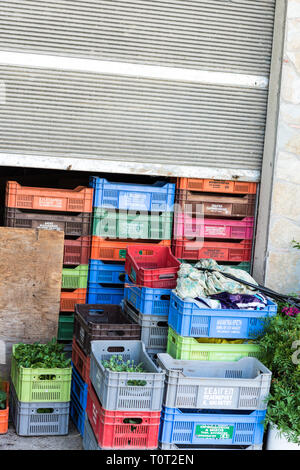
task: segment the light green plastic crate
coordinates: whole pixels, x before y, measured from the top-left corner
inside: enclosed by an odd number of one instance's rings
[[[66,402],[70,401],[71,386],[72,366],[63,369],[55,368],[51,369],[37,368],[25,368],[21,366],[18,366],[14,355],[17,344],[13,345],[11,365],[11,379],[14,386],[19,401],[26,402]],[[51,380],[47,379],[51,375]]]
[[[60,341],[72,341],[73,337],[74,327],[74,314],[69,315],[65,314],[61,314],[59,317],[58,329],[58,333],[57,338]]]
[[[137,239],[170,240],[172,237],[173,213],[157,213],[153,214],[139,213],[135,213],[131,211],[119,212],[109,210],[101,208],[94,208],[93,219],[93,235],[103,238],[120,239]]]
[[[88,274],[88,265],[80,265],[74,268],[63,268],[62,275],[62,289],[68,289],[87,288]]]
[[[167,351],[174,359],[185,360],[221,361],[236,361],[244,357],[259,357],[259,346],[251,343],[235,344],[199,343],[195,338],[189,337],[184,337],[179,335],[169,326],[168,336]]]
[[[240,269],[245,271],[250,274],[251,268],[251,263],[249,262],[242,262],[235,265],[223,265],[232,269]],[[198,262],[194,261],[189,261],[180,259],[179,261],[182,263],[187,263],[192,265],[193,266]],[[217,263],[221,266],[222,264],[223,263]]]

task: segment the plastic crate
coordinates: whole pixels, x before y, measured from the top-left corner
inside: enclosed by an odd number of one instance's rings
[[[188,408],[234,410],[265,410],[267,406],[267,398],[269,393],[272,373],[257,359],[252,357],[246,357],[236,361],[205,361],[177,360],[165,353],[158,353],[157,363],[166,372],[164,401],[162,405],[173,408]]]
[[[102,450],[98,444],[95,436],[90,423],[89,422],[86,412],[85,414],[85,418],[84,429],[83,440],[82,445],[83,443],[83,449],[87,451]]]
[[[115,210],[111,210],[100,208],[95,208],[93,215],[93,225],[92,234],[103,238],[120,239],[142,239],[159,240],[172,239],[173,213],[167,213],[167,212],[151,214],[138,212],[116,212]]]
[[[89,383],[90,381],[90,356],[87,355],[82,351],[75,338],[73,338],[72,349],[72,362],[80,376],[85,383]]]
[[[79,406],[84,410],[86,409],[87,400],[88,388],[88,384],[84,382],[76,368],[73,363],[72,372],[71,392],[71,396],[75,397],[76,400]]]
[[[102,449],[156,449],[158,446],[158,437],[161,412],[139,410],[137,411],[114,411],[106,410],[102,407],[91,384],[88,391],[87,410],[88,418],[93,430],[99,445]]]
[[[181,259],[193,260],[206,259],[213,259],[217,261],[246,262],[251,261],[252,245],[252,240],[245,240],[238,242],[199,241],[192,241],[184,238],[182,239],[175,239],[172,243],[172,251],[176,258]]]
[[[184,190],[194,191],[209,192],[219,193],[240,194],[256,194],[257,190],[257,183],[250,182],[221,180],[209,179],[187,178],[177,178],[177,189]]]
[[[88,274],[88,265],[80,265],[74,268],[63,268],[62,273],[62,289],[68,289],[87,288]]]
[[[163,181],[158,181],[151,185],[123,183],[110,182],[103,178],[95,177],[90,177],[90,184],[94,189],[94,207],[103,207],[127,210],[135,210],[172,212],[174,203],[175,193],[175,184],[167,183]]]
[[[8,429],[9,408],[9,383],[5,381],[2,381],[0,385],[0,390],[1,390],[7,393],[6,407],[4,410],[0,409],[0,435],[3,434],[7,433]]]
[[[237,450],[238,451],[245,450],[254,451],[258,451],[262,450],[263,445],[255,445],[251,446],[237,445],[229,446],[231,445],[205,445],[181,444],[159,443],[159,449],[164,450],[176,450],[180,451],[184,450],[195,451],[206,451],[204,450],[213,451],[233,451]]]
[[[124,311],[128,317],[130,319],[135,322],[141,326],[141,340],[145,345],[146,351],[157,352],[165,352],[167,347],[168,327],[168,315],[164,316],[148,315],[141,314],[135,310],[132,306],[125,301],[124,304]]]
[[[245,218],[241,220],[221,219],[207,219],[200,215],[197,216],[197,218],[189,216],[188,214],[175,214],[174,219],[174,239],[178,238],[181,239],[184,237],[191,238],[196,238],[200,239],[204,238],[223,239],[253,239],[254,223],[254,218],[252,217]]]
[[[76,266],[81,265],[86,265],[89,263],[91,248],[91,239],[90,235],[85,237],[80,237],[76,239],[65,239],[64,244],[64,252],[63,265],[72,265]]]
[[[125,267],[124,263],[120,264],[120,263],[111,262],[91,259],[89,266],[89,282],[95,283],[106,284],[120,284],[124,285],[125,281]]]
[[[191,444],[232,445],[262,445],[264,430],[264,423],[266,411],[257,410],[250,413],[235,413],[231,411],[227,413],[223,410],[217,410],[214,412],[206,410],[190,409],[186,410],[166,407],[163,407],[159,439],[161,443]]]
[[[21,185],[14,181],[8,181],[6,185],[6,192],[5,205],[8,207],[24,209],[51,211],[86,212],[92,212],[93,193],[93,189],[81,186],[78,187],[72,190],[68,189],[45,188],[21,186]]]
[[[20,209],[5,207],[5,216],[4,225],[8,227],[22,228],[41,229],[59,231],[64,231],[65,236],[77,236],[77,237],[90,235],[91,229],[92,213],[79,213],[75,215],[69,213],[37,212],[27,211]]]
[[[78,304],[83,304],[86,302],[87,294],[87,289],[76,289],[72,291],[62,291],[61,293],[60,304],[60,311],[63,312],[74,312],[75,310],[75,305]]]
[[[120,305],[98,304],[87,304],[83,305],[77,305],[75,309],[75,318],[74,335],[83,352],[87,355],[89,355],[91,350],[91,341],[98,340],[140,340],[141,336],[141,327],[128,319],[124,313]]]
[[[183,360],[212,361],[236,361],[244,357],[255,357],[259,358],[259,346],[251,343],[235,344],[226,344],[204,343],[197,342],[197,339],[190,337],[184,337],[176,334],[176,333],[170,326],[168,333],[167,352],[175,359]]]
[[[47,403],[43,402],[22,402],[18,400],[16,393],[12,384],[10,394],[10,408],[12,420],[16,430],[16,433],[21,436],[64,435],[68,434],[69,420],[70,402],[51,402]]]
[[[156,289],[145,287],[139,287],[132,284],[126,283],[124,291],[124,299],[140,313],[143,315],[147,315],[168,316],[169,312],[171,289]]]
[[[239,263],[233,264],[228,263],[228,264],[219,263],[219,265],[233,269],[240,269],[245,271],[249,273],[250,275],[251,269],[251,263],[249,262],[243,262]],[[193,266],[199,261],[196,261],[196,260],[192,262],[187,260],[183,260],[179,259],[180,262],[183,263],[187,263],[192,265]]]
[[[169,314],[169,324],[178,335],[185,336],[190,336],[196,338],[203,337],[233,339],[254,339],[264,331],[266,321],[277,314],[277,305],[268,298],[268,303],[266,308],[262,310],[236,309],[217,309],[201,308],[195,302],[191,301],[183,300],[173,292],[171,294]]]
[[[120,305],[124,297],[124,287],[120,287],[119,285],[115,285],[109,286],[90,282],[88,285],[87,298],[87,304],[105,304]]]
[[[228,195],[212,194],[183,190],[176,190],[176,204],[187,214],[201,214],[205,216],[218,217],[254,217],[255,214],[256,194],[236,195]]]
[[[177,272],[180,266],[180,262],[172,255],[170,248],[166,247],[162,247],[155,245],[137,245],[128,247],[126,256],[125,269],[131,280],[139,286],[155,288],[172,289],[176,287],[177,281]]]
[[[72,392],[71,394],[70,411],[70,415],[74,424],[81,435],[82,436],[84,435],[85,417],[85,409],[82,408],[79,404],[76,398]]]
[[[44,368],[25,368],[22,366],[18,366],[14,355],[17,344],[15,344],[12,349],[11,368],[11,379],[15,389],[18,400],[22,402],[69,402],[70,400],[71,383],[72,367],[64,368],[59,369],[59,368],[48,369]],[[51,380],[46,378],[51,375]]]
[[[94,236],[92,237],[91,256],[92,259],[97,259],[105,261],[121,261],[125,262],[127,249],[128,247],[133,246],[140,244],[144,246],[147,245],[147,241],[134,241],[136,242],[125,240],[105,240],[99,237]],[[155,245],[159,246],[171,246],[171,240],[162,240]],[[151,245],[153,245],[153,241],[151,241]]]
[[[65,315],[63,314],[59,316],[58,329],[57,339],[60,341],[72,341],[74,328],[74,314]]]
[[[91,364],[90,375],[92,384],[99,399],[104,409],[109,410],[132,410],[161,411],[164,386],[164,381],[165,373],[157,368],[146,352],[144,344],[140,341],[95,341],[91,343]],[[109,360],[112,356],[117,354],[122,356],[124,360],[133,360],[135,364],[143,363],[144,368],[146,372],[140,373],[118,372],[113,372],[105,368],[102,364],[101,360]],[[144,381],[147,383],[142,386],[132,385],[135,380]]]

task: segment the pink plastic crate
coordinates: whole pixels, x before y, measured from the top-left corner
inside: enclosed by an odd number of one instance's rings
[[[174,221],[174,238],[181,238],[185,237],[190,238],[214,238],[229,239],[253,239],[254,217],[245,218],[241,220],[211,219],[200,217],[196,218],[192,217],[187,214],[175,214]]]

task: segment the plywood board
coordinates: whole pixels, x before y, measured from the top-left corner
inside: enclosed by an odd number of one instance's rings
[[[2,376],[7,377],[10,365],[10,357],[11,345],[17,342],[25,342],[32,343],[36,341],[45,342],[49,341],[52,337],[57,335],[62,273],[64,238],[64,233],[46,230],[20,229],[0,227],[0,372]],[[4,346],[6,359],[2,358]]]

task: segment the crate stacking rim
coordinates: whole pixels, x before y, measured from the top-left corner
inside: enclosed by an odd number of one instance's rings
[[[170,297],[171,293],[171,289],[163,289],[143,287],[139,287],[131,283],[127,274],[126,279],[124,293],[124,299],[132,306],[142,315],[151,315],[164,316],[169,314]]]
[[[157,358],[158,365],[166,372],[163,405],[172,408],[186,408],[236,410],[267,410],[267,398],[269,393],[272,373],[256,358],[246,357],[236,361],[208,361],[176,360],[166,353],[158,353]]]
[[[92,341],[91,346],[91,364],[90,375],[92,384],[101,404],[105,410],[117,410],[121,411],[132,410],[161,411],[164,386],[164,382],[165,372],[158,369],[145,350],[145,346],[142,341]],[[121,355],[124,360],[133,360],[135,364],[143,363],[145,371],[141,373],[125,372],[114,372],[107,369],[102,365],[102,360],[108,360],[114,355]],[[146,382],[141,386],[133,384],[136,380]]]
[[[247,413],[235,413],[231,411],[227,413],[223,410],[219,410],[214,412],[210,410],[196,410],[191,409],[187,410],[166,407],[162,407],[162,417],[160,430],[159,441],[163,443],[187,444],[236,445],[261,445],[263,440],[265,415],[267,410],[258,410]]]

